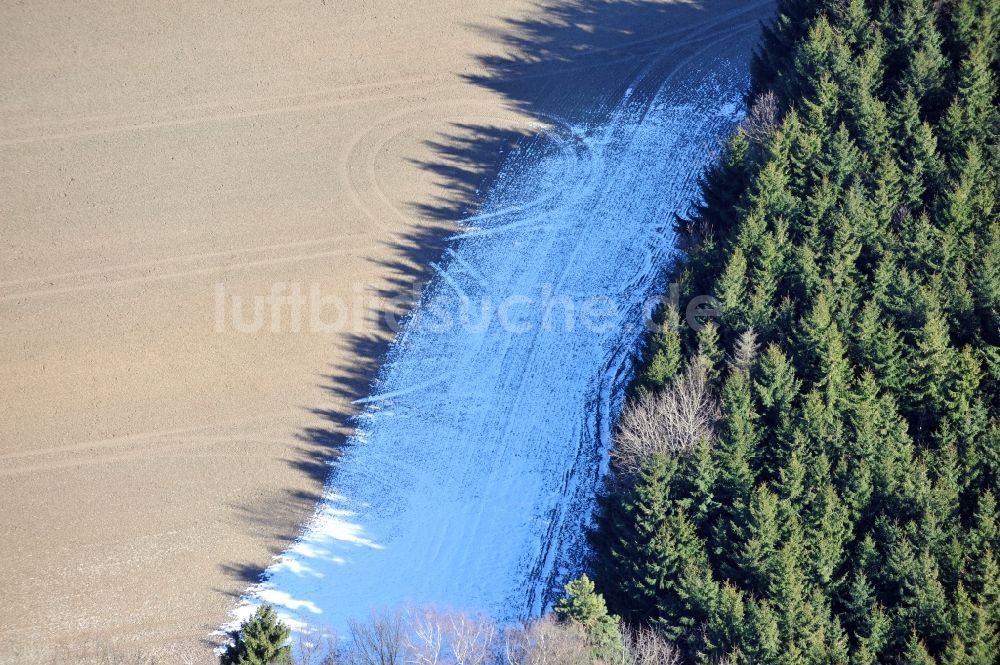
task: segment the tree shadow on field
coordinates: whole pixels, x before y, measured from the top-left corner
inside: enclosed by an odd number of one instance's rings
[[[317,500],[349,441],[357,411],[356,400],[368,396],[398,329],[396,322],[415,304],[421,286],[432,277],[432,262],[447,261],[444,251],[461,221],[476,212],[506,159],[548,132],[583,123],[598,123],[628,91],[632,99],[651,96],[678,63],[710,48],[717,53],[731,47],[726,35],[754,30],[770,11],[770,2],[750,0],[657,1],[643,0],[567,0],[536,3],[524,16],[504,20],[500,27],[466,26],[483,37],[492,52],[476,56],[478,71],[460,76],[468,84],[489,92],[496,106],[496,117],[519,117],[520,122],[455,122],[447,131],[423,143],[433,157],[408,162],[433,176],[434,190],[424,199],[407,203],[411,229],[392,241],[380,258],[371,258],[384,282],[371,294],[389,305],[378,314],[373,334],[341,334],[336,341],[353,363],[335,366],[322,380],[332,403],[309,410],[325,424],[301,431],[299,451],[289,463],[312,480],[316,493],[288,498],[295,505]],[[231,563],[224,568],[227,574],[247,583],[259,581],[262,568]],[[296,534],[281,534],[286,543]]]

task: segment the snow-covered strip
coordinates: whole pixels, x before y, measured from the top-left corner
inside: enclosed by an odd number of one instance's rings
[[[685,211],[697,193],[696,179],[739,114],[746,73],[723,62],[708,62],[650,86],[648,81],[627,93],[615,109],[602,112],[593,125],[553,126],[509,158],[467,232],[453,239],[421,301],[391,350],[346,453],[334,464],[324,499],[303,534],[267,571],[266,581],[250,590],[237,612],[237,621],[263,601],[274,604],[287,619],[341,631],[349,619],[410,602],[485,612],[504,622],[541,613],[561,584],[583,565],[586,527],[592,519],[594,498],[606,467],[610,434],[642,329],[644,309],[662,286],[659,279],[672,250],[672,215]]]

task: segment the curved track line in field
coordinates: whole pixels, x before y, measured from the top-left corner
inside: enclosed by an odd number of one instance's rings
[[[359,133],[345,151],[339,167],[341,179],[357,207],[365,212],[372,222],[385,228],[381,213],[373,208],[366,193],[374,193],[386,212],[410,223],[414,223],[414,213],[403,210],[386,194],[377,174],[376,160],[384,147],[405,134],[430,125],[438,126],[442,123],[459,122],[466,124],[474,122],[489,122],[498,127],[511,127],[524,122],[521,117],[513,113],[506,115],[497,114],[491,103],[476,99],[463,99],[429,102],[382,118],[365,132]],[[560,117],[550,114],[537,114],[536,122],[543,120],[547,123],[537,126],[537,135],[548,137],[556,150],[567,151],[582,144],[573,141],[576,129]],[[561,186],[555,185],[548,191],[540,192],[534,199],[516,204],[519,210],[535,208],[558,196]],[[497,210],[486,213],[478,214],[459,220],[463,225],[504,215],[507,211]],[[448,108],[448,115],[434,116],[427,112],[439,108]],[[351,174],[361,170],[367,180],[359,184]],[[375,137],[385,124],[383,135]],[[455,109],[464,105],[464,111],[460,112]]]
[[[447,123],[449,119],[469,121],[470,117],[476,119],[502,123],[507,126],[516,120],[515,114],[499,115],[493,105],[484,100],[466,98],[423,102],[395,113],[379,116],[366,128],[356,133],[344,150],[338,165],[338,173],[344,189],[348,192],[355,206],[367,216],[369,220],[384,230],[390,227],[381,218],[386,212],[412,222],[412,216],[399,209],[374,182],[374,160],[384,146],[414,128],[431,124]],[[375,209],[368,200],[372,193],[386,209],[383,213]],[[428,112],[445,107],[449,112],[444,116],[428,116]],[[360,185],[355,182],[356,174],[359,170],[367,181]]]

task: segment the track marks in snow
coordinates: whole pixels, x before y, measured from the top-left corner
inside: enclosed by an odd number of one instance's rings
[[[655,52],[615,108],[595,110],[593,123],[577,127],[553,117],[543,131],[507,159],[479,211],[466,220],[467,231],[454,236],[417,308],[394,345],[359,421],[353,444],[336,463],[314,520],[234,613],[237,621],[263,600],[289,599],[276,603],[288,619],[341,630],[349,619],[405,602],[430,603],[487,612],[504,621],[542,612],[561,584],[580,569],[586,554],[585,529],[592,521],[595,495],[607,466],[610,435],[631,370],[631,355],[641,335],[642,315],[673,249],[672,220],[697,196],[697,177],[737,117],[747,72],[709,56],[714,44],[747,35],[754,26],[711,28],[725,23],[720,19],[681,41],[698,46],[681,59],[670,61],[671,49]],[[525,332],[514,332],[494,316],[477,329],[461,325],[464,308],[478,297],[502,298],[519,295],[516,321],[527,324]],[[567,327],[561,305],[600,295],[611,296],[616,309],[600,329],[583,325],[576,310]]]

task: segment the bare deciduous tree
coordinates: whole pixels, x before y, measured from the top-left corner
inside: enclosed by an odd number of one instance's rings
[[[295,651],[296,656],[295,665],[337,665],[337,635],[332,629],[317,627],[304,622],[298,630],[297,645]]]
[[[623,639],[628,656],[626,662],[630,665],[678,665],[682,662],[680,654],[676,647],[658,632],[648,627],[643,626],[636,628],[623,630]]]
[[[372,613],[369,622],[350,621],[349,626],[350,637],[344,660],[347,665],[402,665],[404,652],[404,629],[401,614],[398,612]]]
[[[755,358],[757,349],[756,340],[756,334],[753,328],[749,328],[741,334],[737,340],[732,357],[728,363],[731,370],[739,372],[748,377]]]
[[[706,359],[699,356],[692,361],[683,373],[660,392],[642,392],[624,408],[618,427],[613,454],[616,469],[626,474],[636,473],[646,461],[658,454],[676,455],[691,451],[704,439],[711,440],[720,414],[718,402],[712,394],[708,384]]]
[[[409,629],[408,634],[405,638],[406,648],[406,662],[416,665],[436,665],[443,663],[445,642],[444,637],[444,630],[440,619],[440,615],[435,609],[426,608],[417,610],[412,610],[408,613],[409,623]]]
[[[497,626],[490,618],[480,615],[471,616],[467,613],[442,611],[431,608],[423,608],[407,612],[408,622],[404,631],[406,663],[416,665],[491,665],[495,659]]]
[[[781,119],[776,95],[770,90],[757,96],[752,105],[749,112],[741,124],[740,128],[749,141],[759,146],[765,145],[777,128]]]
[[[472,617],[465,613],[450,613],[449,618],[448,640],[456,665],[489,665],[494,659],[495,645],[497,634],[496,624],[490,618],[480,615]]]
[[[582,628],[578,625],[559,622],[550,615],[521,627],[508,629],[503,650],[503,665],[590,665],[593,661],[591,647]]]

